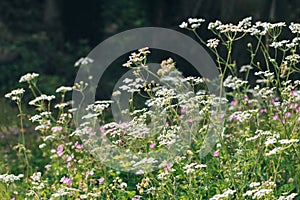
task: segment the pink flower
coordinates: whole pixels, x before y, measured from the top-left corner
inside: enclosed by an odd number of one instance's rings
[[[63,149],[64,151],[63,146],[64,145],[59,145],[57,149],[57,153],[60,158],[63,154]]]
[[[235,115],[231,115],[230,117],[229,115],[229,120],[232,121],[237,121],[238,120],[236,116]]]
[[[287,118],[291,117],[292,113],[291,115],[291,112],[288,112],[285,114],[285,118]]]
[[[262,114],[263,113],[267,113],[267,109],[262,109],[258,112]]]
[[[72,180],[70,178],[63,176],[60,181],[62,183],[64,183],[70,186],[71,184],[72,186]]]
[[[182,119],[184,118],[184,115],[180,115],[179,118]]]
[[[156,145],[156,143],[152,143],[149,145],[150,149],[153,149]]]
[[[191,118],[187,121],[191,123],[193,122],[193,118]]]
[[[135,197],[133,198],[131,199],[133,200],[140,200],[140,199]]]
[[[237,103],[238,102],[234,100],[230,102],[231,107],[232,106],[235,106]]]
[[[103,124],[100,128],[100,131],[104,132],[105,129]]]
[[[74,156],[73,152],[71,155],[67,157],[67,162],[69,162],[73,160]]]
[[[138,175],[144,174],[144,171],[143,170],[139,170],[135,173]]]
[[[87,171],[85,175],[86,175],[85,179],[87,179],[89,175],[93,175],[95,173],[92,171]]]
[[[278,118],[278,115],[274,115],[272,119],[275,120],[279,119]]]
[[[183,114],[186,113],[186,109],[181,109],[181,113]]]
[[[165,125],[168,126],[169,126],[169,122],[167,121]]]
[[[219,155],[219,150],[216,150],[213,155],[214,157],[218,157]]]
[[[171,169],[173,165],[172,163],[168,163],[164,170],[165,170],[165,174],[166,173],[170,170],[168,169]]]
[[[102,184],[103,183],[105,179],[103,177],[99,179],[98,180],[99,184]]]
[[[76,141],[74,145],[74,148],[77,149],[82,149],[83,147],[83,145],[81,143],[80,145],[78,141]]]
[[[54,126],[56,127],[52,127],[51,131],[54,133],[55,133],[62,130],[62,127],[60,126]]]

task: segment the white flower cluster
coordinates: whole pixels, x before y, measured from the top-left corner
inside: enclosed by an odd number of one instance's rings
[[[217,194],[215,195],[211,198],[208,200],[218,200],[226,198],[226,199],[231,195],[232,195],[237,191],[235,190],[228,189],[226,190],[221,194]]]
[[[21,177],[22,178],[25,176],[22,174],[20,174],[17,176],[13,174],[3,174],[1,175],[0,176],[0,181],[6,184],[10,184],[14,182],[15,181],[19,181]]]
[[[35,73],[27,73],[27,74],[22,76],[19,81],[20,83],[23,82],[29,82],[39,76],[39,74]]]
[[[205,22],[205,20],[200,18],[201,19],[193,18],[189,18],[188,20],[188,24],[187,22],[181,22],[183,23],[178,26],[181,28],[189,28],[189,25],[191,29],[195,29],[201,26],[201,23]]]
[[[94,61],[94,60],[88,57],[83,57],[81,58],[77,61],[76,62],[74,65],[76,67],[82,65],[86,65],[90,63],[93,63]]]
[[[292,22],[289,27],[289,29],[293,32],[291,33],[300,34],[300,23],[294,23]]]
[[[9,93],[5,94],[5,98],[8,98],[14,101],[19,101],[21,100],[21,96],[24,94],[25,90],[23,88],[19,88],[14,90],[13,90]]]
[[[240,73],[245,72],[247,72],[249,69],[249,71],[254,68],[250,65],[244,65],[242,66],[241,67],[239,71]]]
[[[132,67],[133,65],[137,65],[141,64],[141,63],[146,57],[146,55],[150,53],[149,48],[147,47],[145,47],[140,49],[139,48],[138,53],[134,52],[129,56],[129,60],[124,64],[122,65],[125,67]]]
[[[286,196],[281,196],[277,199],[280,200],[292,200],[299,194],[295,193],[291,193],[290,195]]]
[[[190,174],[195,172],[195,169],[200,169],[205,168],[208,166],[204,164],[192,163],[190,164],[186,165],[182,168],[186,171],[183,171],[187,174]]]
[[[157,140],[158,140],[160,145],[166,145],[168,146],[173,144],[177,142],[176,141],[179,137],[178,133],[180,129],[180,127],[178,126],[173,126],[167,129],[164,129],[162,133],[158,136]]]
[[[56,98],[55,97],[54,95],[47,96],[49,95],[42,94],[41,96],[37,97],[29,102],[29,106],[30,105],[38,106],[38,103],[42,101],[50,101]]]
[[[277,48],[282,48],[286,46],[287,46],[287,44],[291,41],[287,40],[281,40],[283,41],[276,42],[272,42],[270,45],[270,47],[272,47],[276,49]]]
[[[218,45],[220,40],[218,39],[212,38],[214,39],[210,39],[208,40],[206,45],[208,46],[206,47],[213,48],[217,48]]]
[[[230,88],[234,90],[238,89],[248,83],[248,81],[244,81],[236,77],[232,77],[230,74],[225,80],[223,84],[226,87]]]
[[[73,88],[71,87],[62,86],[56,89],[56,91],[57,93],[62,92],[60,93],[64,93],[68,91],[72,91]]]
[[[253,113],[257,113],[257,110],[250,110],[246,111],[239,111],[235,112],[231,115],[230,115],[229,119],[237,120],[238,121],[242,123],[246,121],[247,120],[248,120],[252,117]]]
[[[175,63],[172,58],[168,58],[170,59],[164,60],[162,61],[160,65],[161,67],[157,72],[157,73],[159,76],[163,76],[167,74],[173,70],[175,69]]]

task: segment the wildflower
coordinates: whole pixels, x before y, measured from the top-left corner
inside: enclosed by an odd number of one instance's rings
[[[56,127],[52,127],[51,131],[54,133],[58,132],[62,130],[62,127],[60,126],[54,126]]]
[[[222,22],[218,20],[217,20],[214,22],[209,23],[208,28],[210,30],[217,28],[221,25],[222,25]]]
[[[121,189],[123,189],[123,190],[127,188],[127,183],[123,182],[120,184]]]
[[[78,141],[76,141],[74,145],[74,148],[77,149],[82,149],[83,147],[83,145],[81,143],[80,145]]]
[[[31,178],[32,178],[32,180],[36,182],[40,182],[41,174],[41,172],[36,172],[38,173],[34,173]]]
[[[64,93],[68,91],[72,91],[72,87],[60,86],[62,87],[57,88],[56,91],[57,93],[62,92],[60,93]]]
[[[20,83],[25,82],[29,82],[39,76],[39,74],[35,73],[27,73],[27,74],[22,76],[19,81]]]
[[[292,22],[289,27],[289,29],[293,32],[291,33],[300,34],[300,24],[298,23],[294,23]]]
[[[98,180],[99,184],[102,184],[103,183],[105,179],[103,177],[99,179]]]
[[[183,23],[178,26],[181,28],[187,28],[188,27],[188,23],[184,22],[181,22]]]
[[[64,151],[63,145],[59,145],[57,148],[57,154],[60,158],[63,154],[63,149]]]
[[[278,115],[274,115],[272,119],[275,120],[277,120],[279,118]]]
[[[220,40],[213,38],[215,39],[209,39],[207,42],[207,47],[212,48],[217,48],[218,45]]]
[[[150,149],[153,149],[156,145],[156,143],[152,143],[149,145]]]
[[[87,179],[89,175],[94,175],[94,172],[92,171],[87,171],[85,175],[85,179]]]
[[[216,150],[213,155],[214,157],[218,157],[219,155],[219,150]]]
[[[292,113],[291,115],[291,112],[288,112],[285,114],[285,118],[287,118],[291,117]]]
[[[73,160],[74,158],[74,154],[73,153],[67,157],[67,162],[69,162]]]
[[[275,148],[269,152],[264,155],[268,156],[273,155],[278,153],[278,152],[282,150],[282,148],[280,147],[276,147],[278,148]]]
[[[86,57],[85,58],[83,57],[81,58],[77,61],[76,62],[74,66],[76,67],[80,65],[86,65],[90,63],[93,63],[95,61],[93,59]]]
[[[9,93],[5,94],[5,98],[8,98],[12,100],[13,101],[17,101],[17,102],[21,100],[21,98],[25,91],[23,88],[20,88],[13,90]]]
[[[54,95],[47,96],[49,95],[42,94],[41,96],[37,97],[33,100],[32,99],[29,103],[29,105],[33,105],[35,106],[39,105],[36,103],[43,101],[48,100],[46,101],[50,101],[56,98],[55,97]]]
[[[248,72],[247,71],[252,69],[254,68],[250,65],[243,65],[240,69],[239,71],[240,73],[244,72]]]
[[[260,184],[259,182],[251,182],[249,186],[251,188],[257,187],[261,185]]]
[[[143,170],[139,170],[134,174],[139,175],[144,174],[144,171]]]
[[[280,144],[286,144],[295,143],[299,142],[299,139],[289,139],[291,140],[286,139],[283,139],[278,141]]]
[[[64,183],[70,186],[72,185],[72,180],[69,178],[65,176],[63,176],[60,180],[61,183]]]

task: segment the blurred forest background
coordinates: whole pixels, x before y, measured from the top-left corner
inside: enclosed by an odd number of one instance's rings
[[[46,94],[54,94],[54,89],[61,85],[72,86],[77,70],[73,65],[79,58],[86,55],[98,44],[110,36],[132,28],[150,26],[164,27],[174,29],[189,34],[186,30],[179,30],[178,25],[189,17],[195,17],[204,18],[208,21],[219,19],[224,22],[236,22],[245,17],[252,16],[254,20],[268,21],[272,22],[283,21],[288,23],[292,21],[299,22],[300,12],[300,0],[188,0],[114,0],[110,1],[98,0],[89,0],[85,1],[75,0],[71,1],[63,0],[1,0],[0,5],[0,103],[2,111],[0,117],[4,120],[11,111],[4,108],[7,103],[3,101],[3,95],[9,91],[19,86],[18,78],[28,72],[36,72],[40,74],[39,83]],[[200,31],[205,40],[212,36],[206,30],[207,22]],[[243,64],[243,55],[238,55],[239,51],[235,51],[241,60],[239,64]],[[244,45],[238,48],[245,48]],[[106,82],[103,84],[111,84]]]

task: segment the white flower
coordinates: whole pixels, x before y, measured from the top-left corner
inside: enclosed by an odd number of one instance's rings
[[[27,73],[27,74],[22,76],[19,81],[20,83],[23,82],[29,82],[39,76],[39,74],[35,73]]]
[[[277,48],[282,47],[290,42],[288,41],[290,40],[281,40],[283,41],[276,42],[272,42],[270,46],[271,47]]]
[[[123,182],[120,184],[121,189],[126,189],[127,187],[127,183]]]
[[[196,24],[200,23],[205,22],[205,20],[200,18],[199,19],[195,18],[189,18],[188,20],[189,24],[198,23]]]
[[[220,26],[221,24],[222,26],[222,22],[218,20],[217,20],[214,22],[209,23],[208,28],[210,30],[214,29]]]
[[[183,22],[178,26],[181,28],[187,28],[188,27],[188,23],[184,22]]]
[[[265,140],[265,145],[268,146],[271,144],[275,144],[277,141],[277,139],[272,137],[268,137],[266,141]]]
[[[86,65],[90,63],[93,63],[95,61],[93,59],[86,57],[85,58],[83,57],[81,58],[76,62],[74,66],[76,67],[80,65]]]
[[[56,89],[57,94],[58,92],[62,92],[63,93],[68,91],[72,91],[72,87],[68,87],[62,86]]]
[[[20,101],[21,99],[21,97],[25,91],[23,88],[20,88],[13,90],[9,93],[5,94],[5,98],[9,98],[14,101]]]
[[[218,45],[220,40],[213,38],[215,39],[209,39],[207,42],[207,47],[212,48],[217,48]]]
[[[269,152],[264,155],[268,156],[273,155],[277,153],[281,150],[283,149],[280,147],[276,147],[278,148],[275,148]]]
[[[243,65],[240,69],[239,71],[240,73],[244,72],[248,72],[246,71],[253,69],[253,67],[249,65]]]
[[[41,172],[36,172],[38,173],[34,173],[31,178],[32,178],[33,181],[38,182],[40,181],[41,176]]]
[[[286,144],[295,143],[299,142],[299,139],[289,139],[291,140],[286,139],[283,139],[278,141],[280,144]]]
[[[249,81],[244,81],[236,77],[232,77],[230,74],[225,80],[223,84],[224,84],[225,87],[232,88],[234,90],[239,88],[246,84]]]
[[[258,182],[253,182],[251,183],[250,183],[249,187],[250,185],[250,189],[251,188],[260,186],[260,183]]]
[[[289,27],[289,29],[293,32],[291,33],[300,34],[300,23],[294,23],[292,22]]]
[[[56,98],[55,97],[54,95],[47,96],[49,95],[42,94],[41,96],[37,97],[33,100],[29,102],[29,105],[33,105],[37,106],[37,103],[41,101],[46,101],[44,100],[50,101]]]

